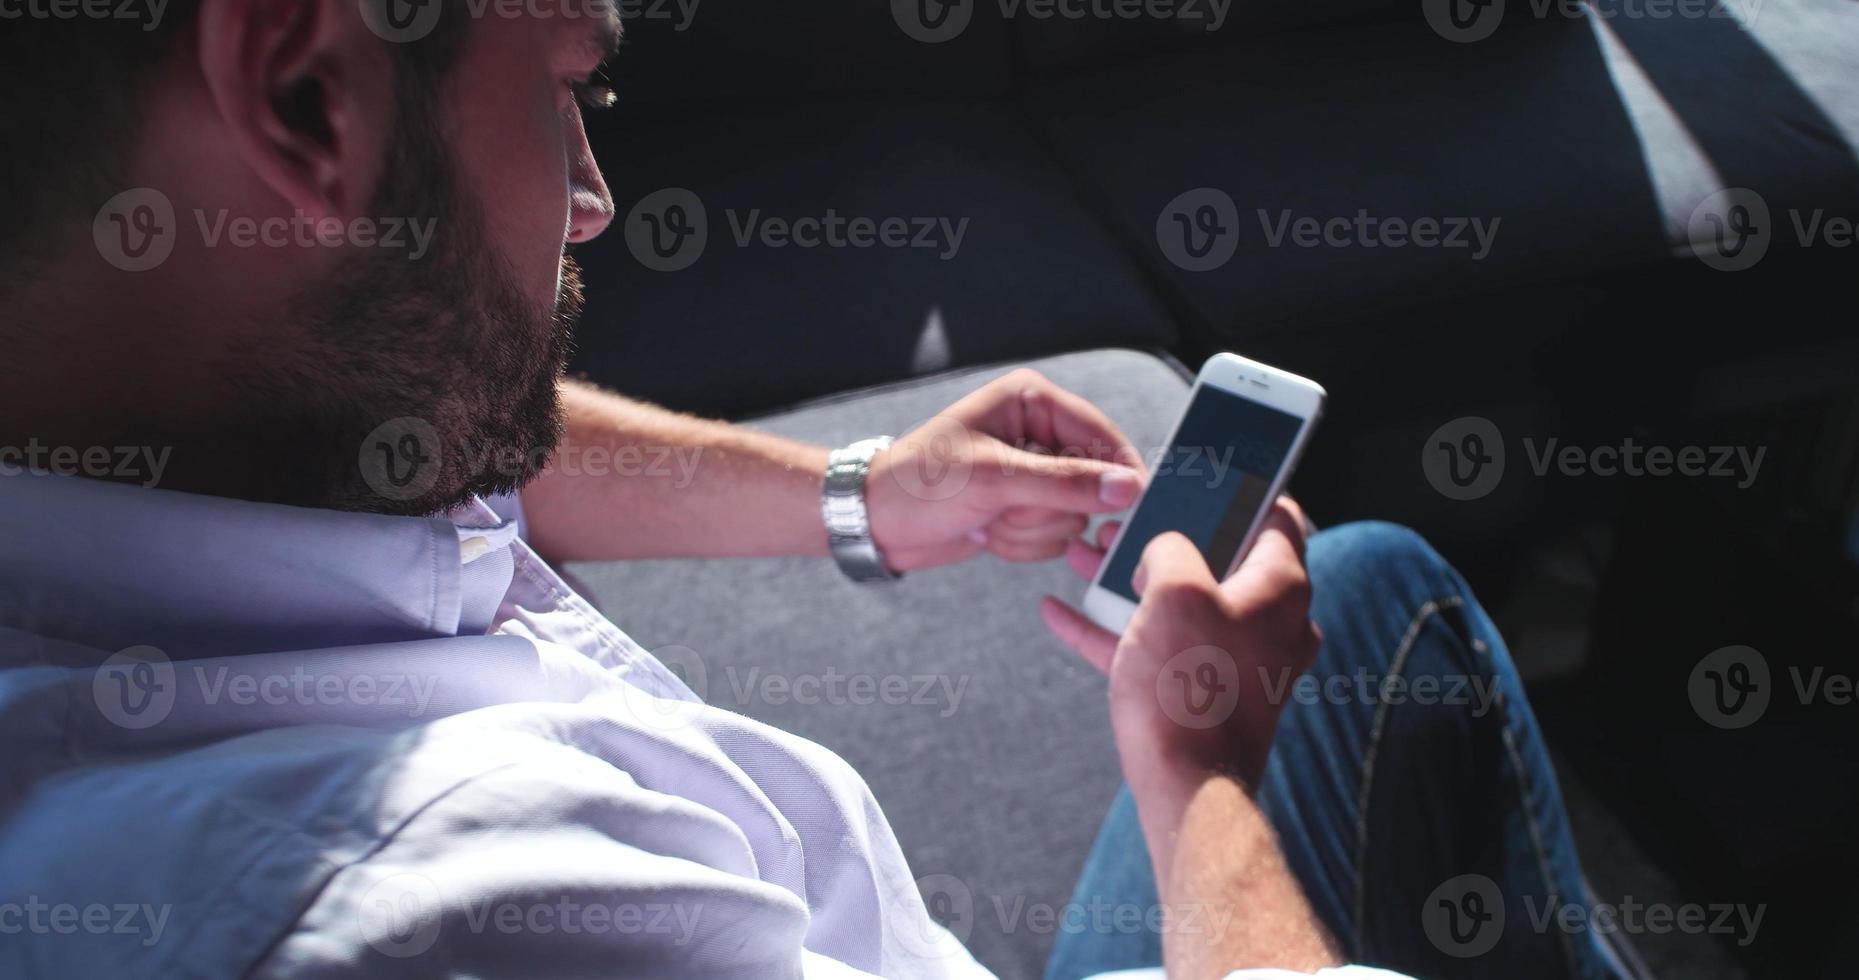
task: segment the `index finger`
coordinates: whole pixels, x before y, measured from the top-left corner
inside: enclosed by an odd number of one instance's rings
[[[1102,461],[1119,463],[1146,474],[1146,468],[1138,451],[1112,420],[1088,400],[1048,381],[1042,388],[1036,387],[1027,397],[1029,431],[1037,441],[1062,450],[1077,450]]]
[[[1104,413],[1087,400],[1063,388],[1034,370],[1019,370],[995,381],[1000,398],[991,406],[1004,427],[1032,445],[1067,454],[1082,454],[1087,458],[1124,465],[1145,473],[1140,454],[1115,424]]]

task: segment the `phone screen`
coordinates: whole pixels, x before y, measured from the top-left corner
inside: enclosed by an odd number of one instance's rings
[[[1102,575],[1101,586],[1133,602],[1138,600],[1130,582],[1145,546],[1158,535],[1177,530],[1196,543],[1216,576],[1223,576],[1240,549],[1302,427],[1304,419],[1209,385],[1200,385],[1172,445],[1156,465],[1147,490]]]

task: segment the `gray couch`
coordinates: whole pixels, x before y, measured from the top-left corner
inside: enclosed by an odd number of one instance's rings
[[[1054,934],[1045,915],[1061,909],[1119,779],[1108,726],[1102,677],[1044,632],[1035,607],[1046,592],[1076,601],[1083,588],[1060,563],[1017,567],[986,558],[879,586],[855,586],[819,559],[574,564],[567,571],[606,614],[682,674],[708,701],[829,745],[863,773],[892,823],[930,904],[986,964],[1006,978],[1038,977]],[[1102,407],[1138,446],[1160,446],[1184,399],[1187,384],[1174,363],[1126,350],[1054,357],[1031,365]],[[830,399],[751,423],[766,430],[828,444],[906,430],[1005,369],[977,369]]]

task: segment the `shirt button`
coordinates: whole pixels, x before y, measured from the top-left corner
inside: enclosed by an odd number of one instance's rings
[[[460,546],[461,564],[467,564],[480,557],[488,551],[490,544],[487,538],[480,536],[474,536],[461,541]]]

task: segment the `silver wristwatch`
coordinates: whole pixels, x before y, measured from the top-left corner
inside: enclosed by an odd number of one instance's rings
[[[822,513],[832,556],[844,574],[858,582],[888,581],[900,577],[886,567],[872,536],[865,494],[865,488],[872,458],[893,443],[892,437],[879,437],[854,443],[829,455],[822,498]]]

